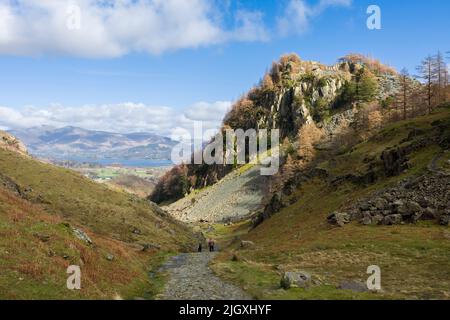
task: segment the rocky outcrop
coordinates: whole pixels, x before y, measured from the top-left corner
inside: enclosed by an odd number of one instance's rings
[[[27,153],[27,149],[25,145],[19,140],[10,134],[6,132],[0,130],[0,148],[1,148],[13,151],[22,154],[26,155]]]
[[[287,137],[291,142],[297,140],[300,129],[306,124],[315,124],[325,136],[322,146],[327,149],[331,147],[334,136],[349,126],[355,120],[357,94],[348,88],[355,86],[356,82],[360,81],[357,75],[359,71],[374,68],[366,62],[342,61],[333,66],[328,66],[312,61],[304,61],[294,54],[281,56],[279,61],[274,63],[271,69],[264,77],[260,84],[252,89],[235,103],[223,121],[223,128],[240,129],[280,129],[280,137],[283,142]],[[152,201],[158,203],[180,199],[195,189],[200,189],[214,184],[223,178],[235,168],[230,165],[187,165],[187,169],[183,172],[172,171],[162,178],[163,183],[159,183],[150,197]],[[390,96],[396,92],[397,73],[383,71],[382,65],[377,63],[378,72],[369,72],[372,80],[380,85],[373,87],[379,97]],[[263,212],[267,216],[271,213]],[[177,191],[170,194],[171,190]]]
[[[394,225],[410,223],[415,223],[421,220],[433,220],[443,225],[450,225],[450,175],[442,174],[437,173],[420,177],[412,180],[402,182],[397,187],[387,189],[380,191],[368,198],[362,200],[340,213],[331,213],[328,219],[329,223],[336,224],[341,226],[352,221],[358,221],[362,224],[367,225]]]

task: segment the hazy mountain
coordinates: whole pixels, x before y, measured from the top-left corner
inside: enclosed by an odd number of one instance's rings
[[[91,158],[152,159],[170,159],[171,148],[177,143],[168,138],[149,133],[134,133],[126,134],[88,130],[71,126],[60,128],[56,128],[48,126],[41,126],[24,129],[11,130],[9,132],[20,139],[27,147],[30,153],[38,157],[52,159]]]

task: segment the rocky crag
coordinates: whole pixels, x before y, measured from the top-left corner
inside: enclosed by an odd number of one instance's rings
[[[10,134],[6,132],[0,130],[0,148],[1,148],[17,152],[21,154],[26,155],[27,153],[27,149],[25,145],[19,140]]]
[[[329,142],[334,136],[353,123],[358,110],[358,104],[371,100],[383,100],[395,94],[399,87],[399,79],[397,73],[391,69],[361,56],[342,58],[336,65],[328,66],[315,62],[301,60],[296,54],[282,56],[280,61],[274,63],[270,71],[264,76],[259,85],[250,90],[247,94],[236,102],[223,121],[223,129],[279,129],[282,141],[289,139],[295,146],[299,131],[304,125],[313,124],[322,130]],[[230,165],[182,165],[171,170],[157,185],[149,199],[157,203],[177,200],[194,191],[214,184],[237,167]],[[323,144],[325,148],[329,147],[324,139]]]

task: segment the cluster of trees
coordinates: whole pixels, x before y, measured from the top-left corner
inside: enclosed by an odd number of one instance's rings
[[[378,87],[378,83],[375,76],[372,72],[369,67],[362,67],[358,70],[354,71],[354,75],[352,81],[347,82],[344,86],[340,97],[341,101],[340,100],[339,104],[348,104],[355,103],[358,105],[365,103],[370,102],[374,100],[376,96]]]
[[[411,76],[407,69],[403,69],[400,74],[400,89],[398,93],[386,106],[390,108],[393,113],[391,117],[394,121],[400,118],[404,119],[422,114],[426,112],[430,113],[435,107],[449,101],[450,96],[449,77],[449,71],[446,63],[446,58],[440,51],[435,55],[430,55],[423,59],[420,64],[416,69],[418,75]],[[450,51],[446,53],[450,56]],[[447,59],[450,59],[448,55]]]
[[[163,176],[157,183],[153,192],[150,196],[150,200],[154,202],[159,204],[165,201],[172,200],[176,200],[182,198],[189,190],[190,185],[188,178],[188,169],[186,165],[182,164],[174,167]]]

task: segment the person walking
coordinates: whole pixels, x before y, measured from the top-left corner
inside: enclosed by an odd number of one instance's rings
[[[200,242],[198,246],[198,251],[199,253],[202,252],[202,243]]]
[[[215,244],[213,239],[209,239],[208,243],[209,249],[210,252],[214,252],[214,248]]]

